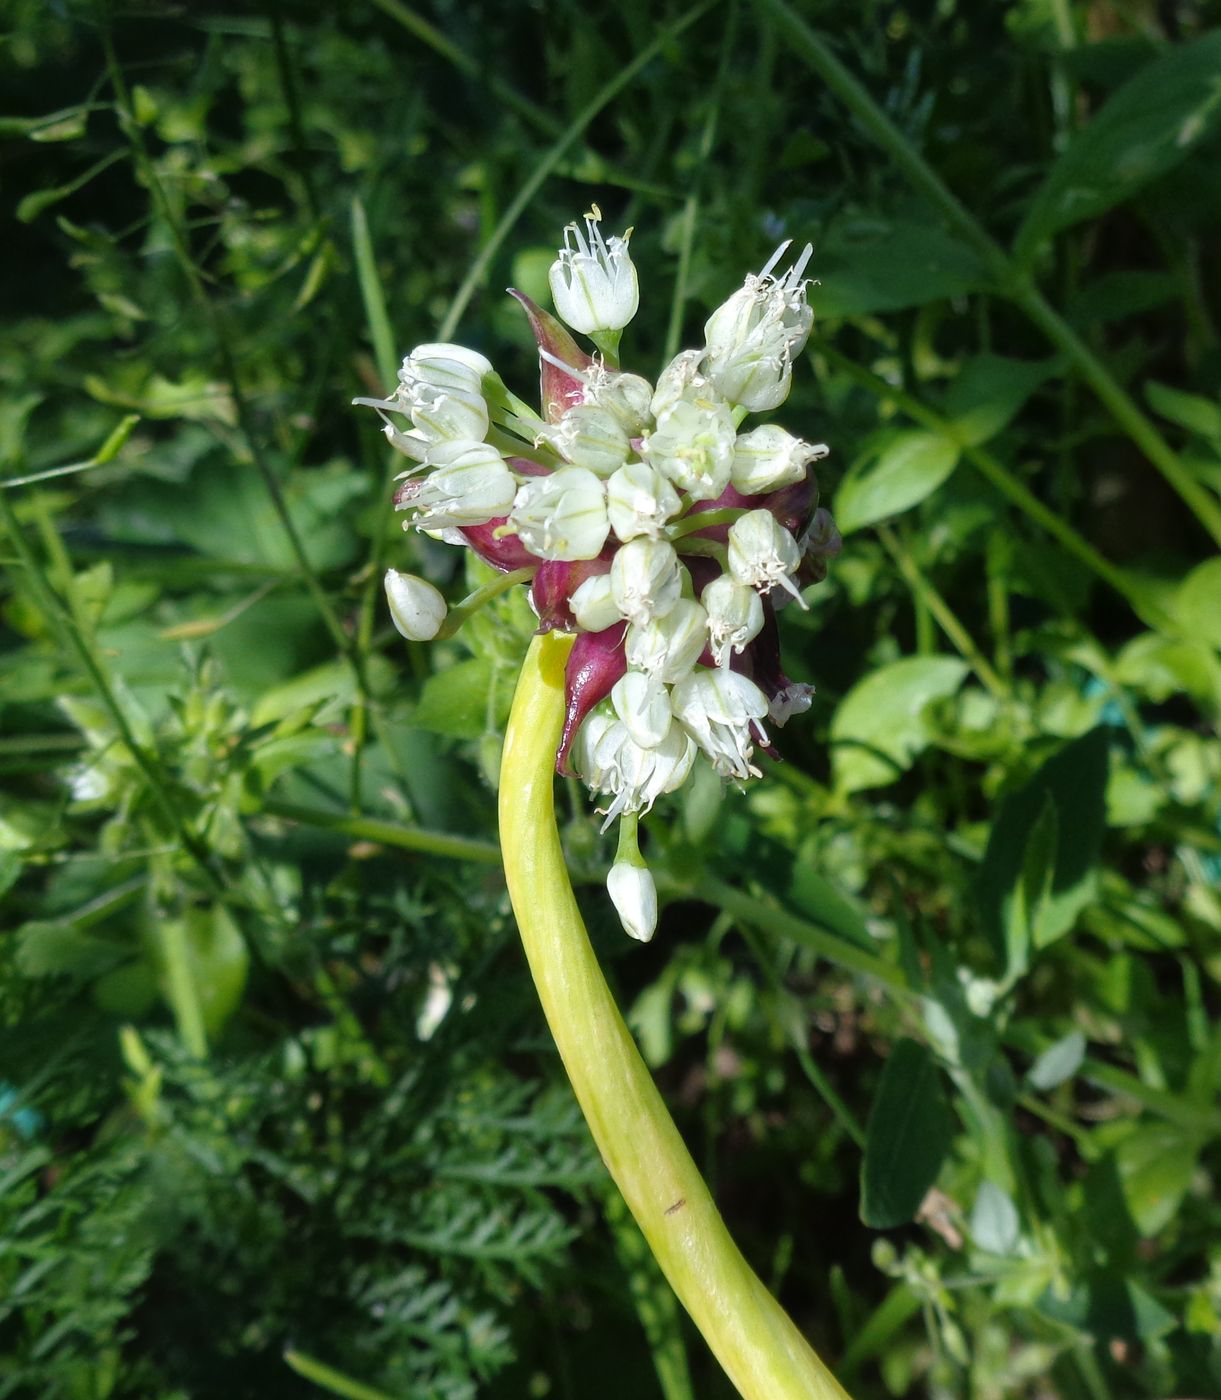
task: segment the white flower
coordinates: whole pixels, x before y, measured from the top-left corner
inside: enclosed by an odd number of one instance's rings
[[[726,665],[731,652],[740,653],[761,631],[764,621],[763,605],[756,590],[726,575],[719,575],[705,587],[701,599],[707,615],[713,657],[718,667]]]
[[[409,415],[416,430],[431,442],[458,439],[483,441],[489,426],[489,411],[482,392],[482,377],[492,371],[491,363],[477,352],[455,345],[433,343],[417,347],[401,364],[394,399],[373,406],[393,408]]]
[[[384,585],[392,621],[397,631],[408,640],[425,641],[435,638],[447,615],[447,605],[441,593],[429,582],[416,576],[390,569],[385,573]]]
[[[678,399],[660,414],[655,430],[644,439],[641,451],[650,464],[695,500],[716,499],[729,483],[732,468],[736,430],[728,404],[692,390],[696,397]]]
[[[554,560],[579,560],[595,558],[601,550],[609,533],[604,484],[586,468],[571,466],[562,468],[544,477],[531,478],[519,489],[510,514],[510,520],[528,550],[540,558]]]
[[[698,670],[675,686],[672,693],[673,712],[682,725],[705,753],[720,776],[744,780],[751,776],[762,776],[751,760],[755,738],[766,744],[766,736],[756,723],[768,714],[768,700],[755,684],[744,676],[725,668],[714,670]]]
[[[670,731],[672,716],[668,691],[661,681],[640,671],[627,671],[613,687],[610,698],[617,717],[625,725],[632,740],[642,748],[654,749],[664,741]]]
[[[613,413],[629,436],[638,436],[649,423],[653,386],[643,377],[630,373],[608,370],[602,362],[595,358],[593,365],[585,372],[585,401],[602,407]]]
[[[658,909],[655,883],[647,867],[638,866],[625,861],[618,861],[612,866],[607,879],[607,889],[618,913],[623,928],[630,936],[642,942],[650,942],[656,929]]]
[[[805,480],[808,463],[827,457],[829,448],[822,444],[808,444],[776,425],[766,424],[739,436],[736,441],[731,477],[732,485],[745,494],[763,494]]]
[[[673,486],[656,469],[643,462],[633,462],[620,467],[611,477],[607,484],[608,514],[612,529],[620,540],[627,541],[643,534],[656,539],[667,522],[680,511],[681,501]]]
[[[766,593],[778,584],[788,591],[803,608],[809,609],[792,578],[801,560],[801,551],[793,536],[777,522],[769,510],[759,509],[747,513],[732,524],[728,532],[728,560],[730,573],[737,581]]]
[[[799,259],[783,277],[777,279],[771,272],[789,245],[782,243],[759,275],[748,275],[743,286],[715,311],[705,324],[706,354],[704,369],[710,380],[725,398],[754,412],[774,408],[787,397],[791,382],[792,361],[805,345],[814,318],[806,300],[807,281],[801,276],[813,250],[808,244]]]
[[[620,329],[628,324],[637,311],[639,298],[636,272],[628,251],[631,228],[622,236],[604,240],[599,227],[601,213],[595,204],[585,219],[585,233],[575,221],[564,229],[565,242],[549,272],[550,287],[557,313],[570,327],[584,334]]]
[[[570,463],[587,469],[600,476],[609,476],[621,466],[627,457],[630,447],[626,431],[616,415],[607,408],[586,402],[569,408],[557,423],[541,432],[536,442],[546,441]]]
[[[640,537],[623,545],[615,554],[610,571],[612,594],[621,616],[638,625],[642,625],[669,612],[680,599],[682,588],[682,569],[674,548],[668,542]]]
[[[604,831],[624,812],[647,812],[659,796],[680,787],[690,772],[696,753],[696,745],[679,725],[672,725],[665,739],[656,748],[644,748],[633,741],[625,724],[617,718],[609,702],[601,702],[582,722],[574,747],[574,760],[587,785],[595,792],[614,796],[605,812]]]
[[[517,482],[498,452],[486,443],[469,441],[449,441],[435,445],[429,459],[439,465],[426,477],[417,479],[402,487],[396,499],[398,508],[414,508],[418,513],[413,522],[421,530],[435,530],[455,526],[483,524],[508,513],[517,490]]]
[[[691,349],[680,352],[663,370],[658,380],[650,405],[650,414],[655,419],[659,419],[664,411],[686,395],[689,390],[701,390],[708,386],[708,382],[699,372],[704,350]]]
[[[424,381],[437,389],[480,393],[483,377],[493,372],[492,363],[479,352],[454,343],[427,343],[415,347],[403,361],[398,374],[400,385],[404,386]]]
[[[671,683],[681,680],[693,669],[709,640],[708,619],[703,606],[691,600],[681,598],[664,617],[656,617],[643,626],[633,625],[627,629],[625,652],[629,665],[656,676],[661,681]]]
[[[569,606],[579,625],[588,632],[599,632],[605,630],[621,620],[619,610],[613,598],[609,574],[599,574],[585,579],[572,594],[569,600]]]

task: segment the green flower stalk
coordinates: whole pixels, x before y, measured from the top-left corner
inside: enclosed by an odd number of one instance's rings
[[[745,1400],[846,1400],[847,1395],[741,1255],[678,1132],[608,988],[586,933],[566,870],[555,819],[553,791],[555,757],[565,716],[565,666],[574,638],[553,631],[534,638],[519,678],[505,739],[499,787],[500,838],[509,893],[540,1000],[575,1093],[605,1163],[665,1275],[726,1372]]]
[[[845,1393],[738,1252],[613,1002],[582,923],[562,857],[553,807],[553,774],[577,772],[603,805],[604,830],[619,822],[619,842],[606,887],[626,934],[647,943],[658,929],[657,887],[639,846],[639,823],[659,798],[680,788],[698,760],[737,785],[760,777],[755,748],[772,749],[770,733],[810,706],[812,687],[788,679],[780,665],[777,611],[821,578],[839,542],[809,467],[828,450],[771,425],[739,431],[746,416],[781,404],[814,319],[806,297],[808,245],[787,271],[778,271],[788,241],[707,320],[704,348],[682,351],[652,382],[618,367],[618,343],[640,300],[627,236],[603,238],[595,205],[584,226],[571,225],[549,276],[557,311],[571,328],[592,338],[601,355],[588,355],[556,319],[519,293],[540,350],[540,414],[508,390],[484,355],[458,344],[422,344],[405,358],[388,397],[356,400],[381,414],[388,442],[409,461],[394,499],[408,526],[475,553],[501,575],[450,610],[432,583],[391,569],[385,580],[391,618],[409,641],[449,637],[473,611],[513,584],[525,581],[540,626],[521,673],[503,750],[499,814],[505,871],[526,954],[552,1032],[602,1157],[668,1280],[741,1394],[749,1400],[822,1400]]]

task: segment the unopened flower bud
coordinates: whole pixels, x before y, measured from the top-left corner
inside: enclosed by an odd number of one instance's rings
[[[658,913],[656,885],[648,868],[619,860],[612,866],[607,879],[607,889],[618,913],[624,930],[632,937],[642,942],[650,942],[656,929]]]
[[[627,631],[626,654],[629,665],[654,675],[663,682],[672,683],[682,679],[691,672],[709,641],[708,619],[703,607],[692,600],[680,599],[664,617],[655,617],[644,626],[631,625]],[[752,590],[746,590],[754,597],[759,600]]]
[[[613,597],[609,574],[600,574],[584,580],[572,594],[569,603],[570,609],[580,627],[590,632],[600,632],[620,621],[620,613]]]
[[[642,535],[657,538],[665,524],[679,512],[681,504],[679,496],[672,485],[653,467],[643,462],[633,462],[620,467],[607,482],[608,515],[612,529],[620,540],[627,541]]]
[[[668,542],[640,537],[623,545],[614,556],[610,574],[613,597],[621,616],[638,625],[642,625],[671,611],[679,600],[682,590],[682,570],[675,550]]]
[[[431,640],[436,636],[447,616],[447,605],[442,595],[432,584],[417,576],[390,569],[385,574],[384,585],[392,621],[397,631],[408,640],[419,641]]]
[[[796,541],[775,519],[770,511],[761,509],[749,512],[731,525],[728,534],[728,560],[730,572],[735,580],[766,593],[778,584],[789,592],[803,608],[807,607],[792,579],[792,575],[800,563],[801,553]]]
[[[828,450],[825,445],[805,443],[775,424],[765,424],[739,436],[736,441],[731,477],[733,485],[746,494],[763,494],[804,481],[808,464],[827,456]]]
[[[601,550],[609,533],[604,484],[586,468],[572,466],[559,469],[550,475],[529,480],[519,489],[509,518],[529,550],[539,558],[573,560],[595,558]]]
[[[700,597],[707,614],[712,654],[717,666],[725,665],[731,653],[740,653],[762,630],[764,619],[762,600],[756,590],[726,575],[721,575],[708,584]]]
[[[599,228],[600,212],[595,205],[585,218],[585,232],[574,222],[564,230],[565,244],[549,270],[549,282],[557,314],[572,328],[585,334],[621,329],[633,318],[638,308],[637,274],[628,251],[631,229],[622,236],[604,239]]]
[[[728,405],[714,398],[701,396],[677,400],[658,417],[656,429],[643,440],[642,453],[652,465],[679,488],[696,500],[712,499],[720,495],[729,483],[732,468],[736,430]]]

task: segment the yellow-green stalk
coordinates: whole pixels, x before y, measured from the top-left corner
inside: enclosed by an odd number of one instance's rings
[[[678,1132],[609,991],[583,925],[566,869],[555,819],[553,792],[554,763],[564,715],[564,666],[573,638],[552,632],[533,639],[518,682],[504,746],[499,793],[500,836],[508,888],[529,964],[553,1037],[601,1155],[670,1284],[744,1400],[848,1400],[846,1393],[740,1254]]]

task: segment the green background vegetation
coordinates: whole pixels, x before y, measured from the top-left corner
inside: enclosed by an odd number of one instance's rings
[[[578,787],[564,794],[565,838],[594,937],[647,1056],[746,1253],[858,1396],[1202,1396],[1221,1392],[1221,1269],[1217,1241],[1218,956],[1221,456],[1221,41],[1206,5],[1128,0],[678,6],[432,3],[100,5],[9,0],[1,46],[5,306],[0,405],[0,889],[0,1395],[45,1397],[486,1396],[723,1396],[727,1388],[671,1303],[609,1191],[546,1035],[515,940],[496,857],[493,789],[503,719],[532,621],[521,597],[501,600],[445,645],[407,647],[387,625],[379,578],[387,564],[425,573],[456,598],[479,579],[457,553],[402,534],[387,505],[394,462],[354,395],[382,390],[413,343],[452,335],[485,351],[524,395],[536,380],[532,344],[506,283],[540,296],[561,225],[598,199],[615,229],[632,222],[643,295],[624,363],[650,376],[784,235],[815,242],[817,326],[782,421],[835,451],[821,475],[847,544],[807,614],[783,615],[787,671],[818,686],[815,708],[782,733],[784,760],[744,794],[697,781],[653,815],[648,852],[668,901],[653,945],[628,944],[599,885],[611,854]]]

